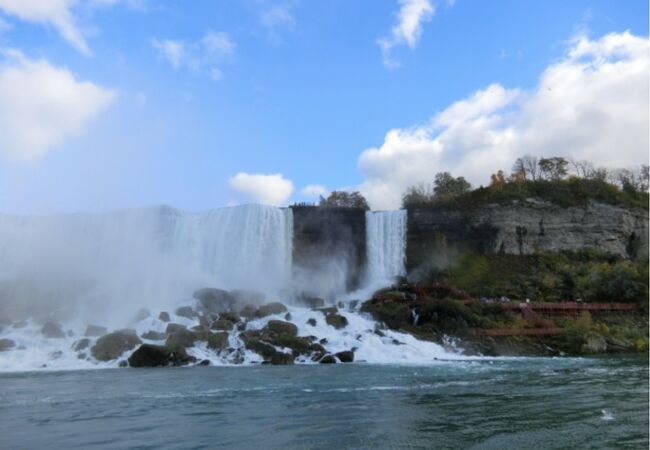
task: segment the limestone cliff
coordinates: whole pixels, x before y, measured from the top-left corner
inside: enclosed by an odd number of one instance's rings
[[[416,207],[408,209],[407,256],[407,268],[410,270],[444,264],[456,255],[467,251],[483,253],[529,254],[547,251],[574,250],[585,248],[597,248],[620,256],[631,257],[648,246],[648,211],[600,203],[592,203],[585,207],[563,207],[533,199],[508,203],[490,204],[468,209],[453,209],[441,207]]]

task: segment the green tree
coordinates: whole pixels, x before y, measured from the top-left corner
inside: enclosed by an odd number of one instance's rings
[[[442,172],[435,175],[434,184],[434,195],[437,197],[449,197],[454,196],[468,192],[471,190],[471,184],[463,177],[454,177],[448,172]]]
[[[319,205],[323,207],[334,207],[357,208],[365,210],[369,210],[370,209],[366,199],[360,192],[356,191],[352,192],[340,191],[334,191],[326,198],[321,196],[320,199]]]
[[[542,176],[547,179],[555,180],[559,180],[565,177],[568,174],[567,167],[569,163],[565,158],[561,157],[550,157],[548,158],[541,158],[538,163]]]

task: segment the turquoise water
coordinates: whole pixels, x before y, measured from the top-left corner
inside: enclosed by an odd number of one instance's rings
[[[460,448],[495,449],[522,448],[648,448],[648,358],[631,357],[555,359],[550,358],[443,362],[434,366],[335,365],[327,366],[189,368],[137,370],[123,369],[0,374],[0,447],[4,449],[39,448],[120,449],[194,449],[229,448],[260,449],[391,449]]]

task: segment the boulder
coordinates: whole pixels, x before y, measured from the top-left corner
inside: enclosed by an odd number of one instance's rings
[[[89,337],[99,337],[104,335],[108,333],[108,331],[106,327],[94,325],[90,324],[91,325],[87,325],[84,336]]]
[[[265,294],[257,291],[251,290],[236,289],[231,291],[231,294],[235,299],[238,303],[243,304],[249,303],[250,304],[260,304],[265,301]]]
[[[142,343],[134,330],[128,329],[123,329],[105,335],[99,338],[95,344],[91,349],[92,356],[98,360],[103,361],[108,361],[117,358],[126,351],[130,350]]]
[[[138,322],[148,318],[151,314],[151,311],[147,308],[140,308],[136,314],[135,321]]]
[[[337,313],[328,313],[330,314],[326,314],[326,320],[327,324],[336,328],[336,329],[340,329],[345,327],[349,324],[347,318]]]
[[[256,313],[256,317],[265,317],[270,315],[279,314],[287,312],[287,309],[285,305],[279,302],[273,302],[262,306],[258,309]]]
[[[268,360],[277,353],[276,349],[271,345],[262,341],[254,337],[246,338],[244,342],[247,349],[259,354],[261,356],[266,360]]]
[[[169,323],[166,328],[166,333],[169,334],[184,330],[187,330],[187,327],[183,325],[174,323]]]
[[[607,350],[607,344],[604,338],[599,334],[595,332],[588,332],[584,338],[584,343],[581,348],[581,352],[586,354],[603,353]]]
[[[78,351],[80,351],[85,349],[89,347],[90,343],[90,339],[86,338],[82,338],[74,343],[73,346],[73,350]]]
[[[118,367],[123,368],[129,367],[128,366],[128,364],[126,360],[122,360],[118,363]]]
[[[236,323],[241,321],[241,319],[240,314],[234,311],[230,311],[219,314],[219,319],[227,320],[233,323]]]
[[[213,330],[231,331],[234,325],[231,321],[224,319],[220,319],[214,322],[213,322],[210,328]]]
[[[312,326],[316,326],[317,324],[317,323],[316,319],[312,318],[309,318],[306,323]]]
[[[284,317],[285,322],[286,321],[290,321],[292,320],[292,316],[290,312],[287,312]]]
[[[227,332],[220,332],[216,333],[208,334],[207,343],[208,348],[215,350],[225,350],[228,346],[229,340],[228,338],[229,336]]]
[[[144,339],[151,340],[163,340],[167,338],[167,334],[166,333],[158,332],[153,330],[149,330],[140,336]]]
[[[142,344],[128,359],[130,367],[151,367],[178,366],[188,364],[197,360],[194,357],[187,355],[184,349],[172,349],[168,347],[148,344]]]
[[[335,355],[339,360],[340,362],[345,363],[350,363],[354,361],[354,352],[352,351],[343,351],[335,354]]]
[[[290,365],[294,364],[294,356],[291,354],[284,353],[280,352],[276,352],[270,359],[270,364],[275,365]]]
[[[240,310],[240,314],[242,318],[243,317],[247,319],[252,319],[256,317],[257,312],[257,308],[255,306],[248,304],[250,305],[246,305]]]
[[[15,347],[15,343],[12,339],[2,338],[4,339],[0,339],[0,352],[6,351],[14,347]]]
[[[204,288],[194,292],[193,297],[198,300],[206,311],[213,313],[219,313],[228,311],[232,309],[236,302],[236,298],[229,292],[218,288]]]
[[[210,361],[206,359],[202,360],[196,365],[201,366],[210,366]]]
[[[164,311],[163,311],[159,313],[158,319],[164,322],[170,322],[170,316],[168,312]]]
[[[607,352],[623,352],[632,351],[635,349],[635,345],[633,341],[626,339],[619,339],[612,336],[606,336]]]
[[[328,354],[324,356],[319,360],[320,365],[321,364],[334,364],[338,361],[336,359],[333,355],[329,354]]]
[[[303,295],[301,298],[301,302],[306,306],[310,308],[315,309],[324,307],[325,303],[325,302],[322,298]]]
[[[278,320],[270,320],[266,325],[265,329],[272,333],[281,334],[285,334],[293,336],[296,336],[298,332],[297,326],[289,322]]]
[[[198,317],[198,313],[194,311],[192,307],[188,306],[182,306],[184,307],[180,307],[175,310],[175,314],[178,316],[183,317],[190,319],[194,319],[194,318]]]
[[[51,321],[47,321],[42,327],[41,332],[45,337],[50,338],[64,338],[65,334],[62,329],[60,324]]]
[[[183,329],[170,334],[169,335],[166,341],[166,346],[173,348],[184,348],[193,346],[196,341],[201,340],[205,340],[208,338],[207,333],[190,331],[191,330]]]

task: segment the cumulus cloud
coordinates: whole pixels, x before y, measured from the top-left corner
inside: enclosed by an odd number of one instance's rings
[[[234,55],[236,44],[227,33],[208,31],[197,41],[188,41],[169,39],[152,39],[151,44],[158,52],[161,57],[165,60],[175,69],[185,68],[197,73],[204,73],[210,76],[215,81],[221,79],[223,74],[218,65],[228,60]]]
[[[311,197],[317,197],[327,195],[328,191],[325,186],[318,184],[311,184],[304,187],[301,192],[304,196]]]
[[[278,45],[284,43],[283,34],[287,31],[291,31],[295,30],[296,21],[291,11],[295,2],[285,2],[277,4],[264,5],[259,14],[259,21],[266,31],[267,36],[270,43]]]
[[[293,183],[289,180],[284,178],[282,174],[249,174],[244,172],[240,172],[229,179],[229,184],[231,188],[255,202],[258,203],[281,206],[285,204],[293,192]]]
[[[579,159],[588,159],[596,164],[611,167],[624,167],[648,162],[649,130],[649,39],[624,32],[609,34],[594,40],[582,35],[572,40],[564,56],[543,71],[535,88],[531,90],[510,89],[495,83],[451,105],[433,117],[428,123],[404,129],[389,130],[381,147],[367,149],[359,156],[358,167],[364,177],[361,189],[374,208],[399,208],[402,195],[408,186],[432,181],[436,172],[447,171],[464,176],[475,184],[486,183],[490,174],[500,169],[509,170],[516,158],[524,154],[543,156],[562,155]]]
[[[435,12],[435,7],[430,0],[399,0],[400,9],[397,15],[397,22],[393,27],[389,36],[378,39],[377,42],[382,52],[383,62],[386,67],[391,68],[396,68],[400,66],[399,62],[394,59],[392,53],[394,47],[401,45],[406,45],[412,49],[416,46],[422,33],[422,24],[430,20]]]
[[[64,68],[54,66],[45,60],[30,60],[17,50],[0,50],[0,56],[4,56],[4,60],[0,60],[0,131],[0,155],[15,160],[28,162],[38,159],[69,138],[80,134],[91,120],[108,107],[117,95],[112,91],[98,86],[90,82],[78,81],[71,72]]]

